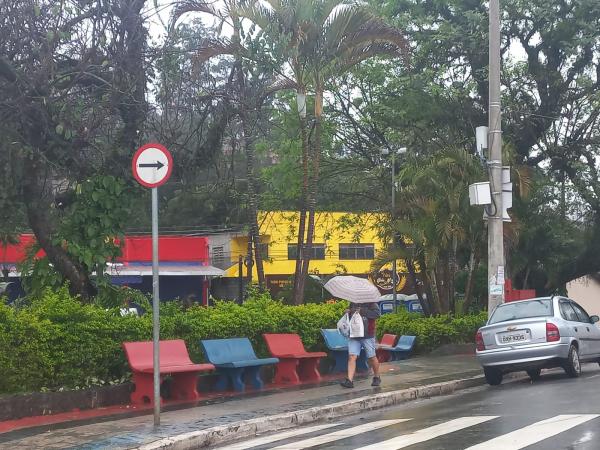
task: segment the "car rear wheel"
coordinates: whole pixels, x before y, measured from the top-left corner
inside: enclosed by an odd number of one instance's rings
[[[577,347],[575,345],[571,345],[569,351],[568,357],[564,364],[563,368],[568,376],[573,378],[578,377],[581,373],[581,364],[579,358]]]
[[[541,374],[541,369],[539,368],[535,369],[531,369],[526,371],[531,380],[535,380],[534,381],[539,379]]]
[[[489,385],[493,385],[493,386],[502,384],[501,383],[503,378],[503,374],[501,370],[495,368],[485,367],[484,368],[484,373],[486,380]]]

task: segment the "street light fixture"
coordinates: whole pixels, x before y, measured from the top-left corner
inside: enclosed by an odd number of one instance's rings
[[[390,218],[393,223],[395,213],[395,193],[396,189],[395,172],[395,154],[401,155],[407,152],[407,147],[400,147],[394,151],[384,147],[381,151],[382,155],[387,155],[391,153],[391,204]],[[392,296],[394,307],[394,312],[397,312],[397,294],[396,290],[397,286],[397,264],[395,256],[392,262]],[[395,247],[395,233],[392,234],[392,247]]]

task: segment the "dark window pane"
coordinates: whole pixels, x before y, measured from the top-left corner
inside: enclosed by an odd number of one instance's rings
[[[259,251],[262,259],[267,259],[269,256],[269,247],[268,243],[263,243],[259,244]]]
[[[591,323],[589,316],[581,306],[573,302],[571,305],[575,311],[578,317],[580,322],[587,323]]]
[[[560,304],[560,308],[561,314],[565,320],[577,322],[580,320],[577,316],[577,315],[569,303],[565,301],[561,301]]]
[[[374,259],[374,244],[340,244],[339,247],[340,259],[360,260],[363,259]]]
[[[288,260],[295,260],[297,256],[297,244],[288,244]]]
[[[502,304],[496,308],[487,325],[501,322],[532,317],[545,317],[553,315],[552,301],[549,299],[537,299],[535,300],[514,302]]]
[[[313,244],[312,259],[319,260],[324,260],[325,258],[325,245],[323,244]]]

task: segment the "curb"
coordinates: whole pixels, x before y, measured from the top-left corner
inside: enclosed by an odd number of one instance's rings
[[[189,450],[202,448],[248,437],[252,437],[259,433],[271,432],[319,421],[387,407],[422,398],[427,398],[450,394],[456,391],[479,386],[485,384],[484,376],[476,376],[468,378],[376,394],[317,407],[260,418],[247,420],[164,438],[135,448],[139,450]]]

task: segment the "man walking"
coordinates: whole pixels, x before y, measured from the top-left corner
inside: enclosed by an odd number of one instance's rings
[[[369,363],[373,371],[373,375],[372,386],[380,386],[381,382],[379,370],[379,363],[376,354],[376,346],[375,337],[376,319],[380,317],[380,311],[377,303],[359,304],[351,304],[348,313],[350,318],[355,312],[359,312],[363,320],[365,332],[363,338],[349,338],[348,343],[348,350],[349,354],[347,379],[341,383],[341,386],[348,388],[354,388],[353,380],[356,369],[356,361],[360,354],[362,349],[364,349]]]

